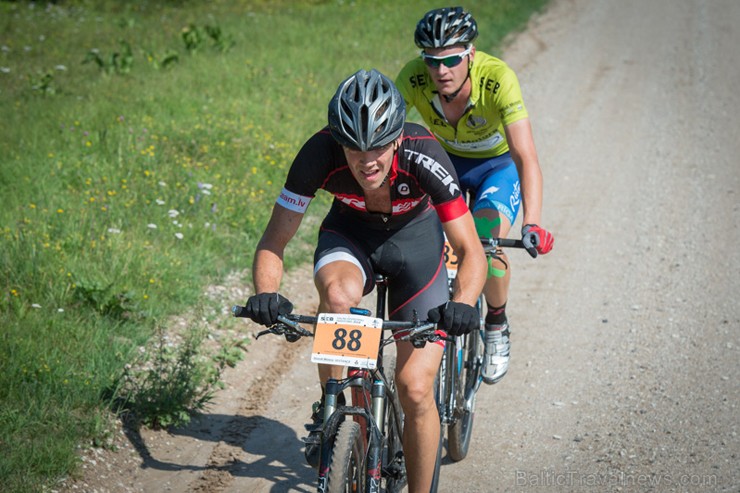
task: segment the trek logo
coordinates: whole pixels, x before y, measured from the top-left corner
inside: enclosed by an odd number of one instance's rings
[[[405,149],[405,154],[408,159],[421,165],[426,169],[431,172],[431,174],[440,180],[443,185],[448,187],[449,192],[452,196],[461,190],[455,182],[453,178],[445,168],[435,160],[428,156],[412,150]]]
[[[405,183],[401,183],[398,187],[398,193],[401,195],[407,195],[411,192],[410,191],[409,185]]]
[[[307,197],[291,192],[285,188],[283,188],[276,202],[279,205],[294,212],[305,213],[312,198]]]

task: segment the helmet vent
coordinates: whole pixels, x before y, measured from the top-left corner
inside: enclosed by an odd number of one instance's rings
[[[335,140],[343,146],[364,151],[380,148],[390,143],[401,135],[405,118],[405,103],[400,93],[391,80],[374,69],[370,71],[360,70],[351,76],[341,84],[329,105],[328,117],[330,130]]]

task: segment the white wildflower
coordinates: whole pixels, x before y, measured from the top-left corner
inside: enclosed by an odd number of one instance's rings
[[[61,64],[57,65],[56,64],[55,69],[58,71],[66,71],[67,69],[68,68],[64,65]]]
[[[112,234],[120,234],[121,232],[121,230],[117,228],[109,228],[107,231]]]
[[[42,308],[40,304],[35,303],[30,306],[33,308],[39,309]]]
[[[156,199],[157,206],[158,205],[164,205],[165,203],[166,202],[160,199]]]
[[[174,218],[178,216],[180,212],[174,209],[172,209],[168,211],[168,214],[170,218]]]
[[[150,223],[146,226],[150,229],[157,229],[157,225],[152,223]]]
[[[162,181],[159,181],[158,183],[161,187],[165,187],[167,186],[166,182]]]
[[[183,234],[178,232],[179,233],[175,233],[175,237],[179,240],[181,240],[185,237],[184,236]]]
[[[7,74],[11,72],[11,69],[8,67],[0,67],[0,73],[2,73]]]

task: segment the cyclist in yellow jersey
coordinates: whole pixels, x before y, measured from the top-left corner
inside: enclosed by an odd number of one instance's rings
[[[473,199],[471,206],[478,234],[487,237],[506,237],[521,207],[523,211],[522,239],[532,257],[550,252],[554,241],[552,235],[540,226],[542,203],[542,176],[528,115],[516,74],[504,61],[477,50],[473,44],[478,33],[477,24],[472,15],[461,7],[448,7],[428,11],[417,24],[414,37],[416,45],[422,49],[421,56],[407,63],[397,77],[396,84],[405,99],[407,111],[415,107],[428,127],[449,154],[463,187]],[[487,303],[483,380],[490,385],[499,381],[508,370],[510,349],[509,326],[505,311],[511,272],[509,260],[502,250],[489,262],[487,279],[484,292]]]

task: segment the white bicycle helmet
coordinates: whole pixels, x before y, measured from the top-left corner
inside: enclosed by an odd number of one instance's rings
[[[399,91],[391,80],[375,69],[368,71],[360,70],[342,82],[330,102],[328,109],[328,121],[331,134],[338,143],[346,147],[363,151],[380,148],[390,143],[401,135],[405,119],[405,102]]]
[[[472,43],[478,35],[477,23],[470,14],[461,7],[447,7],[428,11],[417,24],[414,36],[415,43],[420,49],[431,48],[443,48],[455,45]]]

